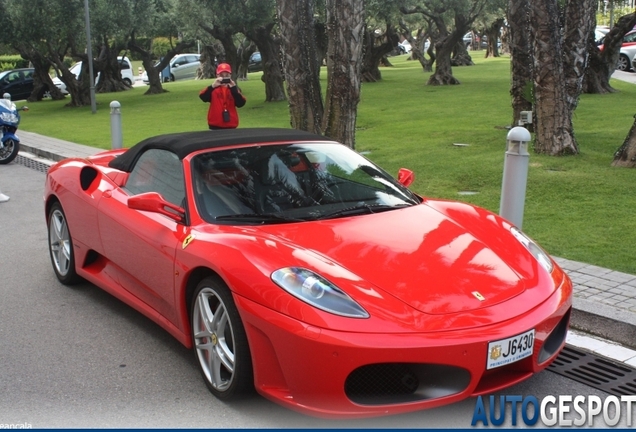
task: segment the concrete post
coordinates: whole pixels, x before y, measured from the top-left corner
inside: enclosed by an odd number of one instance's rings
[[[117,101],[113,101],[110,103],[111,113],[110,111],[111,119],[111,135],[112,149],[121,149],[123,146],[122,128],[121,117],[121,110],[120,112],[121,104]]]
[[[527,146],[531,139],[529,131],[523,127],[518,126],[511,129],[507,136],[507,149],[505,155],[500,206],[500,215],[521,229],[523,218],[529,160],[529,154],[527,150]]]

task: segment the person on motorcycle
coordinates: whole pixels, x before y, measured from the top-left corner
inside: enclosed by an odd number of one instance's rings
[[[212,84],[206,87],[200,91],[199,96],[202,101],[210,104],[209,106],[207,118],[209,129],[221,129],[236,128],[240,122],[236,108],[244,106],[247,101],[236,84],[231,78],[231,66],[226,63],[220,63],[216,70],[216,77]]]

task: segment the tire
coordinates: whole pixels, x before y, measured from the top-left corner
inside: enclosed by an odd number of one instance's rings
[[[172,74],[170,74],[170,82],[174,82],[175,80],[175,76]]]
[[[76,273],[74,252],[72,238],[64,212],[60,204],[56,202],[51,207],[48,217],[48,239],[50,256],[54,272],[59,281],[65,285],[72,285],[79,282],[82,279]]]
[[[124,81],[124,83],[130,87],[132,87],[132,83],[130,79],[126,78],[122,80]]]
[[[631,67],[629,59],[626,55],[622,54],[619,57],[617,64],[616,69],[622,71],[628,71],[632,68]]]
[[[0,148],[0,164],[7,164],[11,162],[15,159],[18,154],[19,150],[19,142],[12,139],[7,139]]]
[[[192,334],[193,349],[198,365],[208,389],[218,398],[226,401],[238,398],[252,392],[254,387],[251,355],[244,327],[234,302],[230,291],[225,284],[215,278],[206,278],[199,283],[195,291],[191,306],[190,315]]]

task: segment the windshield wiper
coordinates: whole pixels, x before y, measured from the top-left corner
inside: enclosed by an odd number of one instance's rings
[[[358,215],[378,213],[411,206],[413,204],[408,204],[386,205],[377,204],[375,205],[364,205],[353,207],[346,208],[335,211],[318,216],[313,220],[318,220],[341,217],[353,216]]]
[[[228,215],[223,215],[215,217],[215,220],[222,220],[229,221],[236,220],[252,222],[269,223],[301,222],[305,221],[305,219],[292,218],[274,214],[232,214]]]

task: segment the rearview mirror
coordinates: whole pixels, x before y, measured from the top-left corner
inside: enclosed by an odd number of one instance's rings
[[[414,182],[415,176],[414,172],[408,169],[404,168],[400,168],[398,172],[398,175],[397,179],[399,183],[406,187],[407,187]]]
[[[185,218],[185,211],[183,208],[166,201],[158,192],[147,192],[132,197],[128,199],[128,208],[136,210],[147,211],[162,214],[177,222],[182,223]]]

